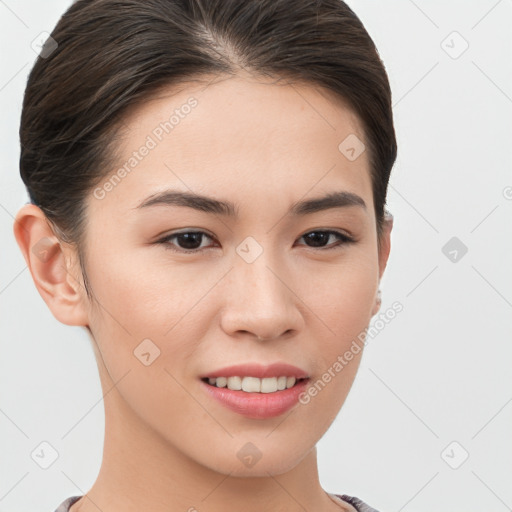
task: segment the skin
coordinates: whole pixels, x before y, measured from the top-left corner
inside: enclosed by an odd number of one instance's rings
[[[169,88],[126,115],[119,150],[119,165],[106,174],[107,180],[143,143],[156,127],[193,95],[199,103],[128,175],[101,199],[87,196],[86,269],[95,299],[87,299],[74,247],[58,241],[40,208],[30,204],[20,208],[13,229],[37,288],[57,320],[68,325],[86,326],[91,335],[103,391],[106,423],[103,460],[97,480],[87,494],[70,509],[74,512],[190,511],[314,511],[356,510],[350,505],[335,504],[319,484],[316,445],[336,417],[347,396],[359,367],[362,350],[306,405],[298,404],[291,411],[272,419],[250,419],[229,410],[209,397],[202,388],[199,375],[236,363],[284,361],[306,370],[314,383],[346,351],[378,311],[377,289],[388,259],[392,219],[386,221],[380,247],[377,238],[367,150],[351,162],[337,148],[350,133],[365,139],[359,120],[343,102],[316,86],[275,83],[265,79],[239,75],[204,84],[192,83],[178,91]],[[156,206],[140,210],[135,207],[151,194],[168,188],[199,193],[238,204],[238,220],[176,206]],[[367,207],[348,206],[294,218],[286,213],[294,202],[342,189],[363,197]],[[174,252],[156,241],[171,233],[187,230],[208,232],[194,247],[201,247],[195,254]],[[322,228],[351,234],[357,242],[341,245],[333,235],[317,246],[303,235]],[[250,235],[264,250],[254,262],[248,264],[235,250]],[[160,349],[160,355],[147,367],[133,353],[147,337]],[[255,466],[245,467],[236,454],[249,441],[262,453]],[[45,236],[54,242],[45,262],[30,249]],[[166,245],[186,252],[183,240],[175,238]]]

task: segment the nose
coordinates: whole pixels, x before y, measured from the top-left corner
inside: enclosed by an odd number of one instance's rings
[[[241,333],[250,334],[260,340],[271,340],[282,337],[288,337],[299,332],[302,328],[304,322],[300,307],[303,303],[295,292],[292,277],[282,266],[276,267],[276,263],[269,258],[265,251],[251,264],[238,257],[235,258],[234,268],[227,274],[222,292],[225,298],[221,318],[221,327],[229,335],[233,337],[241,337]]]

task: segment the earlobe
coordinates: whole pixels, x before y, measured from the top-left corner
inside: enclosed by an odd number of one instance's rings
[[[26,204],[17,213],[13,227],[14,235],[37,288],[41,296],[58,321],[67,325],[87,325],[88,321],[83,286],[79,280],[78,267],[74,253],[70,247],[59,241],[45,215],[41,209],[33,204]]]

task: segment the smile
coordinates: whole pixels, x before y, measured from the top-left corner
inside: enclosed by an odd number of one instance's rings
[[[285,376],[261,378],[249,376],[233,376],[229,377],[204,378],[203,381],[218,388],[226,388],[235,391],[243,391],[249,393],[273,393],[291,388],[296,384],[298,380],[305,380],[303,379],[297,379],[292,376]]]

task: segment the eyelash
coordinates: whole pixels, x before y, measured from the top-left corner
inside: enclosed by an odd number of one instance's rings
[[[214,238],[202,231],[185,231],[177,233],[171,234],[157,241],[156,243],[164,245],[166,249],[174,252],[188,254],[195,254],[203,252],[207,248],[199,249],[177,249],[170,244],[170,240],[185,234],[202,234],[213,240]],[[331,235],[332,234],[338,237],[340,243],[325,247],[318,247],[318,248],[307,246],[311,249],[317,249],[321,251],[327,251],[341,248],[347,244],[356,243],[355,239],[349,236],[344,233],[333,230],[312,230],[299,237],[302,238],[311,233],[322,233]]]

